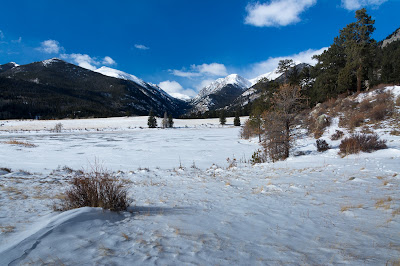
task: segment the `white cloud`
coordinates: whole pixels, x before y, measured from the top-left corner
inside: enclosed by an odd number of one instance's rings
[[[109,56],[104,57],[104,59],[100,61],[96,58],[90,56],[86,54],[72,53],[74,54],[60,54],[60,57],[65,60],[69,61],[72,63],[76,64],[81,67],[91,70],[95,70],[97,69],[99,65],[103,64],[108,65],[113,65],[117,63]]]
[[[95,70],[100,63],[93,58],[86,54],[62,54],[59,56],[63,59],[71,61],[73,63],[77,64],[81,67],[91,70]]]
[[[299,15],[307,9],[314,5],[318,0],[273,0],[270,2],[261,4],[258,2],[254,4],[248,4],[246,8],[247,14],[245,20],[245,24],[261,27],[268,27],[285,26],[296,23],[300,21]]]
[[[144,45],[140,44],[135,44],[134,47],[141,50],[146,50],[150,49],[150,48]]]
[[[37,49],[45,53],[51,54],[54,53],[54,54],[59,53],[59,52],[64,50],[64,48],[60,46],[59,42],[55,40],[48,40],[41,42],[41,46],[38,48]]]
[[[202,75],[200,73],[190,72],[179,70],[168,70],[171,71],[173,75],[181,77],[191,78],[194,77],[198,77]]]
[[[4,37],[4,33],[0,30],[0,40],[3,40],[5,36]]]
[[[116,65],[116,63],[111,57],[107,56],[105,58],[104,56],[104,60],[103,58],[102,64],[109,65]]]
[[[244,76],[248,78],[254,78],[258,76],[272,71],[277,68],[279,61],[285,59],[291,59],[298,63],[307,63],[314,66],[317,62],[311,58],[314,55],[322,54],[324,50],[328,49],[328,46],[317,50],[310,49],[293,55],[278,57],[272,57],[264,61],[256,63],[250,66],[250,70],[245,72]]]
[[[192,68],[197,70],[201,73],[203,73],[207,75],[221,76],[225,76],[228,75],[227,72],[225,65],[217,63],[212,63],[210,64],[204,64],[196,66],[192,66]]]
[[[196,95],[196,92],[190,89],[184,89],[178,82],[174,81],[167,80],[162,82],[161,82],[157,85],[169,94],[174,97],[180,99],[187,100]]]
[[[191,64],[190,71],[186,71],[185,69],[181,70],[169,70],[173,73],[172,74],[176,76],[189,78],[205,76],[224,76],[228,75],[227,69],[226,69],[225,65],[217,63],[210,63],[212,64],[192,65]]]
[[[376,8],[377,7],[386,2],[388,1],[386,0],[342,0],[342,6],[346,9],[351,11],[359,9],[362,7],[371,6]]]

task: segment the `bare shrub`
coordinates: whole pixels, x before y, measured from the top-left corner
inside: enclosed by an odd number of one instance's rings
[[[254,136],[255,135],[254,130],[254,129],[251,124],[251,121],[249,120],[247,120],[242,128],[241,127],[240,133],[240,137],[244,139],[248,139]]]
[[[317,141],[316,139],[317,151],[319,152],[323,152],[331,148],[329,144],[324,140],[322,139],[318,139]]]
[[[400,104],[400,96],[398,96],[396,100],[396,106],[398,106],[399,108]]]
[[[361,126],[365,119],[365,114],[360,112],[354,114],[354,110],[353,112],[347,112],[343,115],[345,116],[340,117],[339,122],[339,126],[341,127],[345,127],[351,130],[355,129],[357,127]]]
[[[65,193],[65,198],[62,203],[61,209],[66,210],[88,206],[89,207],[101,207],[104,209],[108,209],[112,211],[121,211],[126,210],[129,205],[127,197],[127,191],[122,181],[117,178],[110,173],[97,166],[96,166],[90,171],[77,176],[72,179],[72,185]]]
[[[376,150],[383,149],[387,148],[386,144],[386,140],[379,140],[379,136],[376,134],[354,134],[349,137],[348,137],[341,141],[341,143],[339,146],[340,152],[342,155],[355,154],[361,152],[359,151],[366,152],[371,152]]]
[[[262,163],[266,162],[266,156],[264,152],[261,150],[260,149],[256,150],[253,154],[251,160],[250,158],[250,162],[254,165],[255,164]]]
[[[334,134],[333,133],[330,139],[334,141],[337,140],[338,140],[343,137],[344,134],[343,131],[337,130],[336,131]]]
[[[54,132],[59,133],[61,132],[63,128],[63,124],[61,123],[57,123],[53,129],[50,131]]]
[[[288,85],[290,84],[284,84],[274,93],[271,100],[272,106],[270,110],[263,113],[263,116],[265,124],[265,138],[263,145],[265,152],[273,162],[279,160],[283,160],[289,157],[289,152],[294,142],[292,130],[295,124],[296,119],[295,118],[302,106],[304,98],[303,98],[299,87]]]
[[[373,104],[371,103],[369,99],[364,99],[359,105],[359,110],[362,112],[368,112],[373,108]]]
[[[393,110],[392,105],[389,105],[385,103],[381,103],[373,107],[369,114],[370,119],[377,122],[380,121],[382,121],[386,116],[391,115]]]

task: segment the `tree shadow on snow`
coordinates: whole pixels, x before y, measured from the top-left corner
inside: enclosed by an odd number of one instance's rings
[[[174,208],[168,207],[154,207],[134,206],[130,206],[132,207],[128,207],[127,211],[135,215],[149,215],[153,216],[158,215],[170,215],[187,214],[190,212],[190,208],[182,207],[172,207]]]

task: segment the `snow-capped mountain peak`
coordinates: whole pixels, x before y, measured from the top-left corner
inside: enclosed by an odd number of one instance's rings
[[[130,80],[142,86],[146,87],[148,84],[142,80],[131,74],[126,73],[122,71],[104,66],[103,66],[93,71],[95,71],[106,76],[122,79],[126,80]]]
[[[216,80],[209,85],[202,89],[199,93],[195,98],[199,99],[211,94],[217,92],[224,87],[228,85],[235,85],[243,90],[249,88],[252,84],[250,81],[242,77],[237,74],[232,74],[224,78],[220,78]]]

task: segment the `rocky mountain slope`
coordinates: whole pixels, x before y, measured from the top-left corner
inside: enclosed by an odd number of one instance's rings
[[[190,103],[192,106],[191,112],[203,112],[211,110],[215,110],[227,106],[252,85],[250,81],[236,74],[232,74],[224,78],[220,78],[213,82],[209,85],[202,89],[199,93]]]

